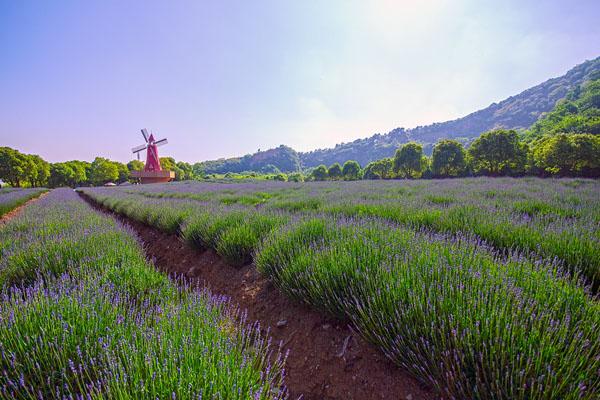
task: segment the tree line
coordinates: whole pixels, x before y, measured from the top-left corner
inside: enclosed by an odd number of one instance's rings
[[[446,178],[470,176],[522,176],[526,175],[600,178],[600,135],[575,133],[571,134],[560,133],[551,135],[544,135],[532,141],[512,130],[499,129],[484,133],[466,148],[458,141],[449,139],[441,140],[434,146],[431,158],[425,155],[421,144],[412,141],[398,148],[394,156],[371,162],[363,168],[355,160],[348,160],[342,165],[335,163],[328,167],[323,165],[307,171],[288,174],[275,171],[269,174],[250,172],[241,175],[228,173],[223,178],[257,178],[299,182],[306,180],[318,181],[333,180]],[[37,155],[24,154],[8,147],[0,147],[0,179],[14,187],[45,187],[102,185],[108,182],[121,183],[131,181],[131,171],[143,169],[144,163],[135,159],[126,164],[100,157],[95,158],[93,162],[75,160],[65,162],[49,163]],[[175,171],[176,180],[187,180],[219,177],[215,175],[206,175],[200,163],[192,164],[176,161],[170,157],[162,157],[160,161],[163,169]]]
[[[439,141],[434,147],[431,158],[424,155],[422,144],[414,142],[406,143],[396,151],[395,156],[371,162],[362,169],[357,171],[358,162],[347,161],[342,168],[337,162],[328,168],[324,165],[317,166],[310,174],[310,179],[318,181],[327,180],[386,179],[405,178],[409,179],[428,178],[443,178],[473,176],[521,176],[528,175],[547,176],[600,177],[600,136],[589,134],[560,134],[545,136],[529,143],[515,131],[499,129],[484,133],[466,149],[461,142],[448,139]]]
[[[13,187],[55,187],[68,186],[73,187],[82,186],[101,185],[111,182],[118,184],[131,181],[131,171],[144,169],[144,164],[138,160],[133,160],[126,164],[97,156],[92,162],[74,160],[65,162],[49,163],[37,155],[25,154],[9,147],[0,147],[0,179]],[[160,157],[161,165],[164,169],[175,171],[176,180],[190,180],[203,176],[203,173],[193,166],[184,162],[177,162],[171,157]]]

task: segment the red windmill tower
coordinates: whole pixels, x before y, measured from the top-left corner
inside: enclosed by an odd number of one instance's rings
[[[161,168],[157,147],[164,145],[168,143],[167,138],[156,141],[152,133],[148,136],[147,130],[142,128],[141,132],[146,143],[132,149],[132,153],[137,154],[138,160],[141,151],[146,150],[146,161],[144,170],[140,171],[132,171],[131,175],[135,178],[138,178],[142,184],[149,183],[154,183],[169,182],[175,178],[175,173],[172,171],[166,171]]]

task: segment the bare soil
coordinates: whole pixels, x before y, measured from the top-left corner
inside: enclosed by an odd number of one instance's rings
[[[226,295],[242,309],[246,309],[249,321],[259,321],[262,327],[269,330],[274,343],[282,343],[283,350],[288,352],[285,383],[290,393],[290,399],[316,400],[361,399],[400,399],[405,400],[435,399],[434,395],[417,381],[390,361],[378,350],[363,340],[344,323],[320,313],[286,297],[265,277],[260,274],[252,264],[239,268],[228,265],[213,250],[201,250],[191,247],[176,235],[164,233],[157,229],[126,218],[107,210],[103,210],[134,229],[143,243],[147,256],[158,269],[174,277],[184,277],[207,287],[215,294]],[[96,208],[101,208],[86,197],[81,195]]]

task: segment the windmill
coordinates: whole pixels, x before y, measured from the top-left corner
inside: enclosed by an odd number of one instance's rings
[[[174,171],[166,171],[161,168],[157,147],[164,145],[168,143],[167,139],[155,140],[154,136],[151,132],[150,136],[145,128],[140,131],[146,143],[142,145],[133,148],[132,152],[137,155],[139,161],[139,153],[146,150],[146,162],[143,171],[132,171],[132,177],[138,178],[142,184],[147,183],[154,183],[167,182],[173,180],[175,176]]]

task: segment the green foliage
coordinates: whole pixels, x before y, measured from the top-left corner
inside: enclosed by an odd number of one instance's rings
[[[342,172],[342,168],[339,163],[333,163],[328,169],[328,175],[329,179],[334,180],[339,180],[342,178],[343,174]]]
[[[282,145],[276,148],[263,151],[259,150],[255,153],[236,158],[213,160],[195,164],[195,167],[204,174],[211,174],[215,173],[222,174],[229,172],[240,173],[246,171],[261,171],[265,173],[294,172],[300,171],[300,159],[298,153],[288,146]],[[264,170],[268,166],[269,170]],[[275,167],[277,171],[272,168]]]
[[[366,166],[363,172],[363,179],[390,179],[394,177],[393,166],[393,158],[385,158],[380,160],[371,162]]]
[[[453,177],[462,176],[465,172],[467,167],[466,158],[466,153],[461,143],[454,140],[447,139],[439,142],[433,148],[431,168],[434,176],[439,177]]]
[[[297,172],[288,175],[288,181],[293,182],[304,182],[305,180],[303,173]]]
[[[88,176],[87,178],[88,171],[91,171],[91,164],[81,161],[70,161],[62,163],[54,163],[50,165],[50,176],[48,181],[49,187],[57,187],[66,186],[75,187],[88,183]]]
[[[349,160],[344,163],[342,171],[343,176],[345,180],[356,180],[360,179],[361,175],[361,168],[357,161],[351,160]]]
[[[320,165],[314,169],[311,173],[311,176],[313,180],[318,181],[323,181],[327,180],[328,176],[328,170],[326,166],[324,165]]]
[[[47,185],[50,172],[50,165],[37,155],[33,155],[23,154],[16,150],[8,147],[0,147],[0,178],[14,187],[28,186],[33,187],[39,187]]]
[[[92,184],[96,185],[100,185],[104,184],[108,182],[114,182],[119,180],[120,174],[120,170],[117,164],[107,159],[99,157],[97,156],[91,165],[89,178]]]
[[[288,176],[286,174],[280,173],[278,174],[276,174],[273,178],[273,180],[278,181],[284,182],[288,181]]]
[[[508,175],[519,175],[524,173],[526,169],[527,155],[527,146],[521,142],[516,131],[500,129],[484,133],[471,144],[468,151],[472,168],[478,174],[495,176]]]
[[[553,136],[544,136],[532,144],[532,154],[534,162],[537,167],[550,174],[562,176],[583,176],[596,177],[600,176],[600,136],[587,134],[558,134]]]
[[[424,157],[422,145],[414,142],[411,142],[399,148],[396,152],[393,165],[393,171],[401,177],[406,178],[420,178],[426,167],[426,160]]]
[[[130,171],[140,171],[144,169],[144,164],[142,161],[138,160],[133,160],[128,163],[127,162],[127,167],[129,170]]]
[[[175,171],[176,175],[174,180],[179,181],[190,180],[195,179],[195,177],[192,165],[188,163],[184,162],[177,162],[176,164],[177,168]]]
[[[555,135],[561,133],[600,134],[600,79],[596,79],[587,82],[575,88],[566,99],[558,103],[554,110],[545,115],[533,125],[526,135],[527,140],[533,140],[538,139],[545,135]]]

